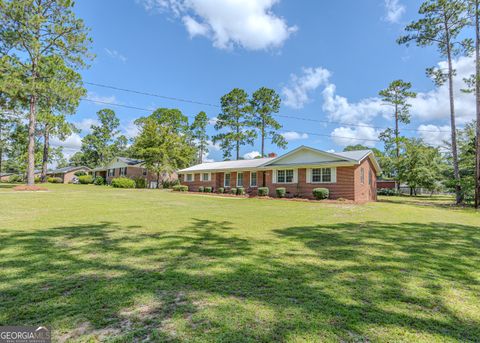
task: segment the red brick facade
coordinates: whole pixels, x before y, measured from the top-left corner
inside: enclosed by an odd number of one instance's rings
[[[297,182],[293,183],[273,183],[273,176],[274,170],[257,170],[257,187],[250,187],[250,176],[253,171],[241,171],[243,174],[243,185],[247,194],[256,195],[258,186],[263,186],[263,174],[265,174],[265,186],[269,188],[270,196],[276,196],[276,188],[282,187],[286,188],[288,198],[289,197],[314,198],[312,192],[314,188],[326,188],[330,190],[330,199],[337,199],[342,198],[359,202],[376,201],[376,184],[377,178],[375,169],[370,159],[366,157],[359,165],[336,167],[336,182],[328,183],[307,183],[307,168],[297,168]],[[202,181],[202,173],[193,173],[193,181],[187,181],[186,173],[180,176],[181,183],[188,186],[190,191],[197,191],[200,186],[208,186],[217,191],[219,187],[224,187],[227,189],[237,187],[237,174],[239,171],[209,173],[211,174],[209,181]],[[230,183],[228,187],[224,186],[225,173],[230,174]]]
[[[110,184],[113,179],[121,176],[133,179],[142,178],[146,179],[147,183],[147,187],[150,187],[150,182],[157,182],[157,175],[148,171],[147,169],[140,167],[130,166],[122,168],[112,168],[105,171],[98,171],[94,172],[94,176],[101,176],[105,178],[107,184]],[[160,182],[161,182],[167,179],[173,181],[177,179],[177,175],[174,173],[169,178],[163,177],[160,178]],[[121,169],[123,169],[126,168],[124,175],[121,175]],[[109,170],[111,171],[109,174]]]

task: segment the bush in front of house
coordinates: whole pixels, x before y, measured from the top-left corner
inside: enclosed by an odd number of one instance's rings
[[[82,175],[78,177],[78,179],[80,184],[92,184],[93,182],[93,177],[90,175]]]
[[[258,196],[268,196],[269,192],[269,188],[267,187],[259,187],[258,190]]]
[[[231,188],[230,190],[230,194],[232,194],[236,195],[237,193],[237,188]]]
[[[245,188],[243,187],[238,187],[237,190],[236,194],[239,195],[245,195]]]
[[[178,184],[180,185],[175,185],[172,187],[173,191],[183,192],[187,192],[189,189],[187,185],[182,185]]]
[[[11,175],[10,177],[9,175],[8,182],[11,183],[18,183],[23,181],[21,176],[19,175]]]
[[[315,199],[320,200],[327,199],[329,196],[329,189],[325,188],[314,188],[312,192]]]
[[[61,183],[63,182],[61,178],[57,177],[50,177],[46,180],[50,183]]]
[[[96,176],[93,181],[93,184],[98,185],[104,185],[105,183],[105,182],[104,178],[100,176]]]
[[[129,178],[123,177],[117,177],[119,178],[115,178],[111,181],[111,185],[115,188],[135,188],[135,181]]]
[[[135,188],[146,188],[147,184],[147,182],[145,178],[141,177],[135,177],[131,179],[133,179],[135,183]]]
[[[207,193],[211,193],[213,189],[211,188],[213,187],[204,187],[204,192]]]
[[[278,198],[284,198],[286,194],[286,188],[284,187],[278,187],[280,188],[276,188],[276,194]]]
[[[225,190],[224,187],[220,187],[217,189],[217,193],[223,194]]]
[[[40,183],[41,182],[41,178],[39,176],[35,176],[37,177],[34,177],[34,183]]]
[[[180,185],[180,181],[177,179],[172,181],[170,180],[166,180],[162,181],[162,188],[165,189],[171,189],[176,185]]]
[[[204,186],[199,186],[198,188],[198,192],[204,192]]]
[[[390,196],[394,196],[398,195],[398,191],[395,189],[381,188],[377,190],[377,194],[379,195]]]

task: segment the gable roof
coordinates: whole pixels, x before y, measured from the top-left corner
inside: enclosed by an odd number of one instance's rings
[[[260,168],[264,169],[269,166],[282,165],[304,165],[309,164],[313,165],[338,163],[350,165],[358,164],[368,157],[371,159],[372,163],[377,171],[377,175],[381,171],[380,167],[371,150],[362,150],[334,153],[328,152],[302,145],[295,149],[280,156],[273,158],[263,158],[248,160],[240,160],[216,162],[212,162],[199,164],[180,170],[179,173],[218,171],[237,170],[242,169],[246,170],[254,168]],[[308,162],[296,163],[288,162],[284,164],[279,163],[283,160],[287,159],[302,150],[306,150],[312,154],[324,157],[321,160]]]
[[[116,159],[119,161],[123,162],[129,165],[135,165],[145,162],[142,160],[136,159],[124,157],[117,157]]]
[[[275,158],[257,158],[259,159],[241,160],[226,161],[216,162],[208,162],[199,164],[183,169],[178,172],[182,173],[195,172],[217,170],[233,170],[242,169],[257,168],[270,161]]]
[[[59,168],[48,172],[47,174],[62,174],[67,173],[73,171],[84,169],[89,171],[90,169],[90,168],[83,166],[69,166],[67,167]]]

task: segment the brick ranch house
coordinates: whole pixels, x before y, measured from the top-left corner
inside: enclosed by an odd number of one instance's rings
[[[275,196],[277,187],[286,187],[288,197],[313,198],[312,189],[317,188],[329,188],[331,199],[343,198],[359,202],[376,201],[377,177],[381,170],[371,150],[331,153],[305,146],[301,146],[279,157],[204,163],[181,170],[178,173],[182,184],[188,185],[190,191],[197,191],[199,186],[209,186],[216,190],[220,187],[227,189],[243,186],[248,194],[256,195],[258,187],[265,186],[269,188],[269,196]]]
[[[146,184],[148,188],[157,188],[157,174],[149,171],[145,168],[142,160],[123,157],[116,157],[104,167],[94,168],[92,172],[93,177],[99,176],[103,177],[107,184],[110,184],[113,179],[119,177],[125,177],[133,179],[142,178],[146,180]],[[163,174],[160,178],[160,182],[167,181],[173,181],[177,179],[177,174],[175,172],[169,176]]]
[[[61,179],[64,184],[66,184],[74,181],[78,178],[77,177],[74,173],[81,172],[90,173],[90,168],[83,166],[74,167],[70,166],[71,167],[67,167],[61,168],[47,172],[47,177],[57,177]]]

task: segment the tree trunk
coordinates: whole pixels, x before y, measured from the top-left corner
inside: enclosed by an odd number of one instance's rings
[[[448,76],[449,92],[450,110],[451,132],[451,140],[452,154],[454,170],[455,187],[456,199],[456,204],[459,204],[463,202],[463,197],[461,191],[460,178],[458,161],[457,140],[456,134],[455,111],[454,101],[453,82],[453,72],[451,50],[449,33],[447,25],[447,19],[445,19],[445,23],[446,44],[448,64]]]
[[[477,210],[480,206],[480,33],[479,10],[479,0],[475,0],[475,19],[476,41],[475,47],[476,69],[476,77],[475,81],[476,89],[476,151],[476,171],[475,194],[475,207]]]
[[[399,171],[399,158],[400,154],[399,143],[399,123],[398,108],[398,104],[395,104],[395,134],[396,154],[396,165],[397,173],[397,191],[401,190],[400,189],[400,180],[398,179]]]
[[[264,157],[265,155],[264,149],[265,133],[265,121],[263,117],[262,119],[261,136],[261,157]]]
[[[35,137],[36,115],[36,110],[37,100],[35,95],[30,95],[30,110],[29,117],[28,140],[28,150],[27,152],[28,156],[27,161],[28,159],[27,166],[27,185],[33,186],[34,184],[35,155]]]
[[[160,172],[157,172],[157,189],[160,189]]]
[[[42,167],[41,178],[41,182],[44,183],[47,181],[47,168],[48,164],[49,148],[49,129],[48,125],[45,125],[44,134],[44,143],[43,150]]]
[[[2,169],[3,155],[3,146],[2,139],[3,129],[0,123],[0,174],[2,173]]]

